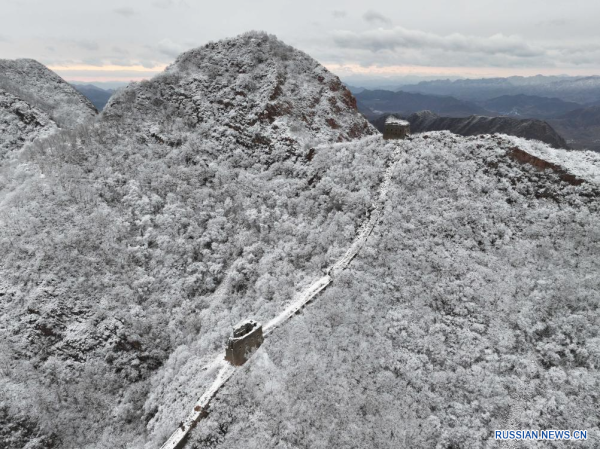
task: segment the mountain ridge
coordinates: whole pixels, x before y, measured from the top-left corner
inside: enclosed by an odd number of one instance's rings
[[[10,361],[12,367],[0,393],[8,411],[6,427],[30,422],[22,434],[0,434],[0,445],[18,445],[24,439],[33,445],[38,437],[54,441],[54,447],[143,447],[173,431],[173,411],[190,407],[185,394],[194,394],[206,379],[199,375],[187,377],[220,347],[232,324],[251,314],[259,319],[273,316],[289,299],[289,295],[342,253],[367,212],[390,150],[356,108],[352,97],[340,86],[338,78],[300,52],[292,51],[265,34],[253,33],[237,38],[249,51],[224,40],[180,57],[191,65],[180,73],[177,65],[155,80],[134,85],[115,95],[98,120],[33,142],[16,155],[9,168],[0,171],[0,221],[7,237],[0,240],[0,251],[7,256],[0,263],[0,359]],[[364,138],[358,151],[349,143],[354,128]],[[62,405],[55,409],[58,394]]]
[[[37,61],[30,59],[22,59],[12,60],[0,59],[0,87],[43,111],[62,128],[72,128],[93,119],[97,114],[97,110],[88,99],[55,73]]]
[[[600,76],[566,78],[560,77],[518,77],[451,80],[424,81],[414,85],[401,86],[403,90],[428,94],[451,95],[463,100],[478,101],[484,101],[498,96],[524,94],[558,98],[564,101],[570,101],[578,103],[587,103],[600,100]]]
[[[498,117],[475,116],[465,117],[446,117],[440,116],[430,111],[423,111],[402,117],[410,122],[411,133],[420,133],[434,131],[449,131],[462,136],[472,136],[488,134],[505,134],[543,142],[555,148],[569,149],[569,147],[565,140],[546,122],[534,119],[518,119],[504,116]],[[383,131],[387,115],[384,114],[371,122],[382,132]]]
[[[473,103],[462,101],[450,96],[430,95],[400,91],[393,92],[380,89],[381,90],[365,90],[355,94],[357,100],[378,114],[389,112],[403,114],[408,114],[425,110],[430,110],[434,112],[448,116],[454,116],[479,115],[490,114],[490,112],[484,108]]]

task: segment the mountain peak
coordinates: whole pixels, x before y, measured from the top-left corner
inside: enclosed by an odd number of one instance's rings
[[[195,63],[204,62],[206,58],[210,59],[211,54],[216,56],[224,51],[230,52],[231,59],[246,60],[245,63],[250,63],[257,54],[268,54],[272,59],[288,60],[293,53],[301,53],[306,57],[313,61],[315,66],[320,65],[314,60],[307,55],[286,44],[274,35],[259,31],[250,31],[234,37],[224,39],[217,41],[212,41],[202,46],[187,51],[178,56],[173,64],[168,67],[167,71],[176,70],[181,70],[197,68],[202,68],[202,65],[195,65]]]
[[[141,131],[144,137],[150,139],[160,136],[161,140],[177,145],[185,140],[185,134],[193,129],[226,139],[233,139],[244,148],[266,148],[270,152],[295,153],[297,148],[317,139],[323,142],[338,142],[351,140],[376,133],[373,127],[357,111],[355,99],[338,78],[308,55],[285,44],[274,36],[259,32],[249,32],[234,38],[213,42],[182,54],[165,72],[148,81],[132,84],[112,98],[102,114],[105,119],[124,120]]]

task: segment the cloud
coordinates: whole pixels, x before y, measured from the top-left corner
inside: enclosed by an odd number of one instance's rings
[[[540,47],[533,46],[517,36],[507,36],[500,33],[489,37],[471,36],[455,33],[447,36],[443,36],[418,30],[411,30],[401,27],[397,27],[390,29],[379,29],[362,32],[344,31],[333,31],[333,40],[337,46],[348,49],[367,50],[371,52],[405,50],[409,49],[430,51],[439,50],[446,52],[452,52],[472,54],[497,55],[504,55],[521,58],[530,58],[544,56],[547,52]]]
[[[90,51],[96,51],[100,48],[99,47],[98,43],[93,41],[87,40],[73,40],[72,42],[79,47],[85,50]]]
[[[570,22],[563,18],[557,18],[555,19],[541,21],[536,23],[536,26],[541,27],[563,27],[565,26]]]
[[[186,48],[182,45],[172,41],[171,39],[165,38],[158,43],[158,50],[163,54],[170,57],[176,57],[180,55]]]
[[[342,10],[333,10],[330,14],[334,17],[332,18],[339,19],[344,18],[347,16],[347,12]]]
[[[122,55],[128,55],[129,53],[129,51],[125,49],[115,45],[111,48],[114,53]]]
[[[173,7],[183,7],[188,8],[190,7],[188,3],[184,0],[157,0],[152,3],[152,5],[158,8],[165,9],[167,9]]]
[[[369,10],[363,14],[363,19],[370,23],[377,24],[377,23],[385,25],[389,25],[392,23],[391,19],[376,11],[372,10]]]
[[[132,8],[126,7],[121,7],[113,10],[114,13],[121,15],[125,17],[131,17],[135,15],[137,13]]]
[[[86,58],[82,60],[82,64],[88,66],[101,67],[104,63],[104,61],[100,58]]]

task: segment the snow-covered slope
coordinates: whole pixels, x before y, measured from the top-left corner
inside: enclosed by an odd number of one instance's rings
[[[38,109],[33,107],[26,102],[0,89],[0,160],[8,153],[22,147],[25,143],[33,141],[37,137],[49,135],[57,129],[56,124],[45,113]]]
[[[536,146],[532,156],[520,141],[504,136],[465,138],[445,133],[431,133],[402,142],[383,141],[355,110],[353,101],[336,78],[305,55],[264,34],[253,33],[187,52],[163,75],[125,90],[114,98],[100,121],[27,145],[11,165],[0,169],[0,428],[0,446],[37,448],[157,448],[163,443],[212,380],[214,361],[234,323],[249,317],[266,323],[292,303],[295,294],[325,275],[322,270],[346,253],[375,200],[391,155],[400,147],[380,224],[347,270],[338,275],[319,300],[279,329],[219,395],[208,418],[190,441],[198,447],[453,447],[473,436],[481,447],[510,404],[512,385],[534,375],[543,380],[535,410],[545,406],[540,428],[594,428],[594,398],[581,399],[598,384],[598,196],[596,160],[591,157],[571,163],[567,153]],[[553,411],[551,402],[570,400],[580,408],[562,419]],[[526,356],[538,363],[529,372]]]
[[[98,113],[90,101],[54,72],[35,60],[27,59],[8,60],[0,59],[0,88],[27,102],[31,105],[43,111],[62,128],[72,128],[93,118]]]
[[[147,138],[166,142],[174,146],[181,146],[190,130],[204,129],[213,138],[264,153],[264,157],[281,159],[306,149],[315,142],[341,142],[370,135],[377,131],[357,112],[355,99],[338,78],[309,56],[264,33],[251,32],[232,39],[227,39],[184,53],[162,74],[151,80],[132,85],[112,97],[102,113],[104,118],[139,127]]]
[[[400,155],[395,164],[382,219],[348,269],[338,275],[319,299],[281,328],[276,338],[269,338],[245,366],[212,401],[210,415],[195,428],[186,448],[264,449],[285,447],[336,448],[415,448],[450,447],[481,448],[493,446],[493,430],[505,428],[510,419],[512,428],[557,429],[588,429],[588,439],[581,447],[597,447],[599,427],[595,394],[600,383],[600,313],[600,206],[599,161],[589,152],[588,168],[575,173],[581,163],[571,164],[572,153],[536,144],[536,157],[553,155],[553,164],[523,157],[521,152],[532,149],[528,141],[507,136],[461,137],[445,132],[434,132],[399,143]]]
[[[24,148],[10,169],[0,170],[0,254],[0,364],[12,367],[1,380],[0,399],[9,419],[0,428],[28,422],[20,437],[8,435],[0,445],[45,436],[61,448],[143,446],[148,440],[159,444],[173,430],[172,413],[186,410],[205,379],[193,375],[221,346],[233,323],[252,315],[260,319],[275,316],[292,298],[293,292],[311,283],[314,276],[344,252],[371,205],[390,150],[377,134],[366,138],[358,152],[346,139],[376,132],[354,109],[352,98],[332,75],[303,54],[293,51],[267,35],[254,34],[209,46],[198,52],[200,61],[232,60],[230,70],[210,79],[206,74],[208,61],[186,71],[182,61],[197,59],[195,51],[180,59],[176,84],[168,83],[169,73],[125,91],[97,124],[62,132]],[[229,109],[218,102],[231,94],[245,100]],[[208,100],[195,107],[190,94]],[[256,112],[256,124],[246,121]],[[246,75],[253,74],[254,88]],[[132,94],[132,102],[120,102]],[[233,72],[237,60],[244,62]],[[245,44],[249,60],[243,57]]]

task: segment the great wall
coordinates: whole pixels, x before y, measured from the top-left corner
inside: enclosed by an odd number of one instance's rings
[[[202,418],[207,416],[210,402],[224,385],[231,379],[239,367],[251,359],[252,355],[273,332],[288,321],[321,293],[335,278],[339,273],[347,268],[354,257],[358,254],[381,217],[390,184],[393,171],[402,147],[398,144],[391,154],[378,191],[378,195],[368,218],[363,221],[355,238],[345,253],[326,270],[326,275],[315,280],[309,287],[297,294],[294,300],[278,315],[271,320],[263,327],[258,323],[250,320],[242,323],[236,327],[226,350],[226,356],[219,354],[210,366],[219,370],[215,380],[197,402],[192,411],[163,445],[160,449],[182,449],[190,432]],[[563,180],[570,183],[580,180],[554,164],[548,163],[518,148],[512,148],[506,155],[520,162],[530,164],[539,170],[549,169],[560,173]],[[387,123],[383,139],[404,140],[410,132],[410,128],[402,121],[394,120]],[[506,423],[511,423],[527,401],[528,394],[517,388],[516,396],[513,400],[513,410],[506,419]],[[240,340],[253,333],[248,346],[242,346],[234,349],[236,339]],[[230,351],[238,351],[237,356]],[[227,287],[219,287],[219,291]]]
[[[277,329],[289,320],[310,302],[330,284],[334,281],[336,275],[348,267],[353,258],[357,255],[376,225],[380,218],[390,184],[392,173],[400,151],[399,145],[391,155],[385,171],[383,180],[379,187],[377,199],[374,204],[369,216],[361,225],[355,238],[345,253],[333,264],[326,271],[326,275],[317,279],[308,287],[297,295],[293,301],[278,315],[271,320],[263,327],[260,344],[256,345],[255,339],[250,346],[241,350],[255,349]],[[210,402],[218,392],[233,376],[237,370],[246,360],[251,361],[252,353],[234,356],[232,352],[225,352],[232,355],[226,360],[223,354],[219,354],[211,365],[218,368],[218,373],[214,381],[197,402],[184,421],[182,421],[167,441],[162,445],[160,449],[179,449],[183,448],[190,431],[207,415]],[[233,351],[234,340],[244,336],[242,331],[238,336],[234,335],[230,340],[227,351]],[[407,134],[399,134],[391,139],[403,139]],[[240,323],[233,332],[241,328],[247,323]],[[228,360],[236,362],[231,364]]]

